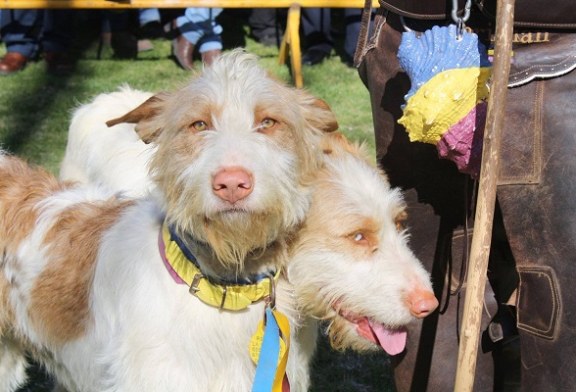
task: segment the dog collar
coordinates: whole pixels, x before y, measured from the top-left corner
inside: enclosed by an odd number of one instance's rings
[[[211,306],[226,310],[237,311],[243,310],[253,303],[265,300],[273,305],[275,297],[275,287],[280,274],[280,269],[275,273],[259,275],[250,280],[230,282],[214,282],[203,274],[194,256],[179,237],[164,223],[159,234],[159,246],[160,254],[169,272],[176,282],[182,284],[187,284],[190,288],[189,292],[203,302]]]

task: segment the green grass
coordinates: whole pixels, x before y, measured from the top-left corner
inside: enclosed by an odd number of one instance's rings
[[[0,144],[3,148],[57,173],[64,152],[71,112],[80,104],[86,102],[99,93],[112,91],[124,84],[140,89],[156,92],[175,88],[191,77],[190,73],[180,69],[170,56],[170,42],[166,40],[154,40],[154,50],[140,54],[137,60],[113,60],[110,48],[103,48],[101,59],[97,59],[98,37],[92,18],[80,15],[76,21],[78,35],[74,50],[79,59],[72,75],[58,77],[48,74],[42,61],[30,63],[24,71],[8,76],[0,77]],[[368,92],[361,82],[355,69],[349,68],[335,55],[323,63],[303,69],[305,89],[329,103],[336,115],[342,132],[352,139],[365,142],[374,157],[374,143],[370,104]],[[334,353],[330,349],[323,338],[314,366],[312,392],[342,392],[393,391],[388,358],[385,354],[358,355],[353,353]],[[245,33],[247,29],[242,23],[232,26],[222,23],[234,40],[225,40],[226,50],[241,44],[249,51],[260,56],[262,65],[280,79],[292,83],[288,66],[278,64],[278,49],[263,46],[250,39]],[[34,382],[24,390],[32,392],[46,390],[38,375]],[[234,15],[228,20],[236,20]]]

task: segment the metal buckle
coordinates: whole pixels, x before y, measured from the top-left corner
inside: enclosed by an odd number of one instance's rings
[[[196,296],[197,292],[201,290],[197,287],[200,282],[204,277],[204,275],[200,273],[197,273],[194,277],[189,290],[190,294]]]
[[[267,302],[271,309],[275,309],[275,283],[274,276],[270,275],[268,278],[270,283],[270,292],[267,299]]]
[[[199,297],[198,297],[197,293],[200,291],[200,287],[199,289],[198,286],[201,280],[205,278],[206,277],[202,274],[200,273],[196,273],[194,277],[192,282],[190,286],[189,292],[204,302],[206,301]],[[224,290],[223,291],[222,299],[219,308],[219,309],[223,310],[225,302],[227,293],[227,286],[223,286]]]
[[[222,298],[219,309],[221,310],[225,307],[224,306],[227,294],[227,286],[223,286],[223,293]]]

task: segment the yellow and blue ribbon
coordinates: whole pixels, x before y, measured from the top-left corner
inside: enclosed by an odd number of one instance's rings
[[[252,392],[282,392],[287,384],[285,377],[286,367],[288,356],[290,340],[290,335],[289,322],[286,316],[278,311],[267,306],[265,312],[265,326],[263,340],[260,350]],[[281,339],[284,342],[286,349],[281,351]]]

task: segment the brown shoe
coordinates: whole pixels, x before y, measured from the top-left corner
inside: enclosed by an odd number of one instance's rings
[[[47,67],[47,71],[53,74],[58,75],[62,75],[70,73],[74,67],[74,63],[68,54],[63,52],[44,52],[44,59],[46,62]]]
[[[192,44],[181,35],[180,34],[177,38],[172,41],[172,53],[175,58],[177,62],[183,69],[188,70],[193,70],[193,59],[194,45]]]
[[[0,61],[0,75],[9,75],[15,72],[22,70],[26,66],[27,62],[27,57],[17,52],[7,52],[4,56]]]
[[[202,53],[201,54],[202,62],[206,65],[210,66],[221,54],[221,50],[212,50]]]

